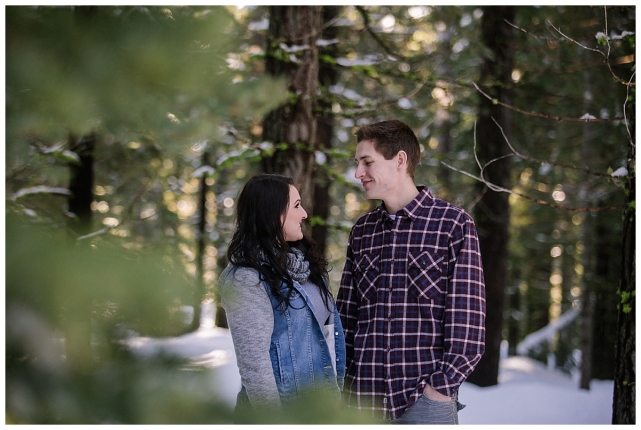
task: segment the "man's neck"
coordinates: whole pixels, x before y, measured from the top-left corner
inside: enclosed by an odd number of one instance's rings
[[[394,214],[409,204],[413,200],[415,199],[419,192],[412,179],[410,179],[401,185],[394,194],[382,199],[389,214]]]

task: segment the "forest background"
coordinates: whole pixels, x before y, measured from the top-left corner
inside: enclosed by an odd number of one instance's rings
[[[6,6],[6,18],[6,210],[6,422],[15,423],[229,423],[232,411],[201,394],[208,391],[199,367],[172,357],[137,358],[127,349],[125,340],[135,335],[167,337],[197,330],[202,303],[217,303],[216,277],[226,264],[226,246],[233,230],[235,197],[246,180],[258,172],[277,172],[293,176],[310,217],[305,227],[331,261],[331,286],[337,291],[350,225],[379,202],[367,201],[353,175],[354,132],[360,124],[395,118],[410,124],[421,141],[422,160],[414,179],[438,196],[470,212],[478,227],[487,285],[487,352],[468,381],[482,387],[496,385],[501,347],[513,355],[528,355],[568,373],[581,371],[581,388],[588,390],[592,379],[614,379],[613,423],[635,423],[635,6],[374,6],[46,7]],[[317,402],[304,406],[297,422],[364,422]],[[217,308],[216,325],[226,327],[223,309]],[[280,419],[261,415],[254,422]]]

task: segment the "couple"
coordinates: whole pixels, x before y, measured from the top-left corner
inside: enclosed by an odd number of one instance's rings
[[[359,219],[350,232],[345,265],[337,298],[335,303],[328,284],[327,262],[302,231],[301,224],[307,215],[291,179],[276,175],[258,175],[248,181],[237,200],[237,226],[227,253],[230,263],[219,278],[218,285],[235,348],[242,385],[236,407],[263,407],[280,410],[308,389],[325,389],[351,407],[370,412],[377,419],[395,424],[458,424],[457,390],[478,363],[484,351],[485,323],[485,290],[479,245],[473,220],[464,211],[432,196],[428,188],[415,185],[413,177],[421,155],[418,140],[409,126],[394,119],[364,126],[357,131],[356,176],[362,183],[367,199],[382,199],[382,204]]]

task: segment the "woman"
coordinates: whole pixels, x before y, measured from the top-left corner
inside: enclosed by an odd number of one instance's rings
[[[238,197],[236,229],[228,249],[227,256],[230,263],[220,276],[218,286],[234,345],[242,386],[237,401],[237,409],[249,403],[253,407],[267,407],[273,410],[279,409],[308,390],[327,389],[338,397],[343,386],[345,354],[344,335],[335,304],[328,286],[327,263],[319,253],[312,240],[304,236],[301,222],[308,217],[301,204],[300,196],[291,179],[280,175],[261,174],[250,178]]]

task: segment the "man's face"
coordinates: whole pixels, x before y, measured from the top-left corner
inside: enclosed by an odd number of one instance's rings
[[[376,150],[372,141],[368,140],[363,140],[357,144],[355,159],[357,166],[355,174],[355,178],[361,181],[367,198],[370,199],[384,199],[395,193],[395,188],[399,183],[401,173],[398,167],[398,154],[388,161]]]

